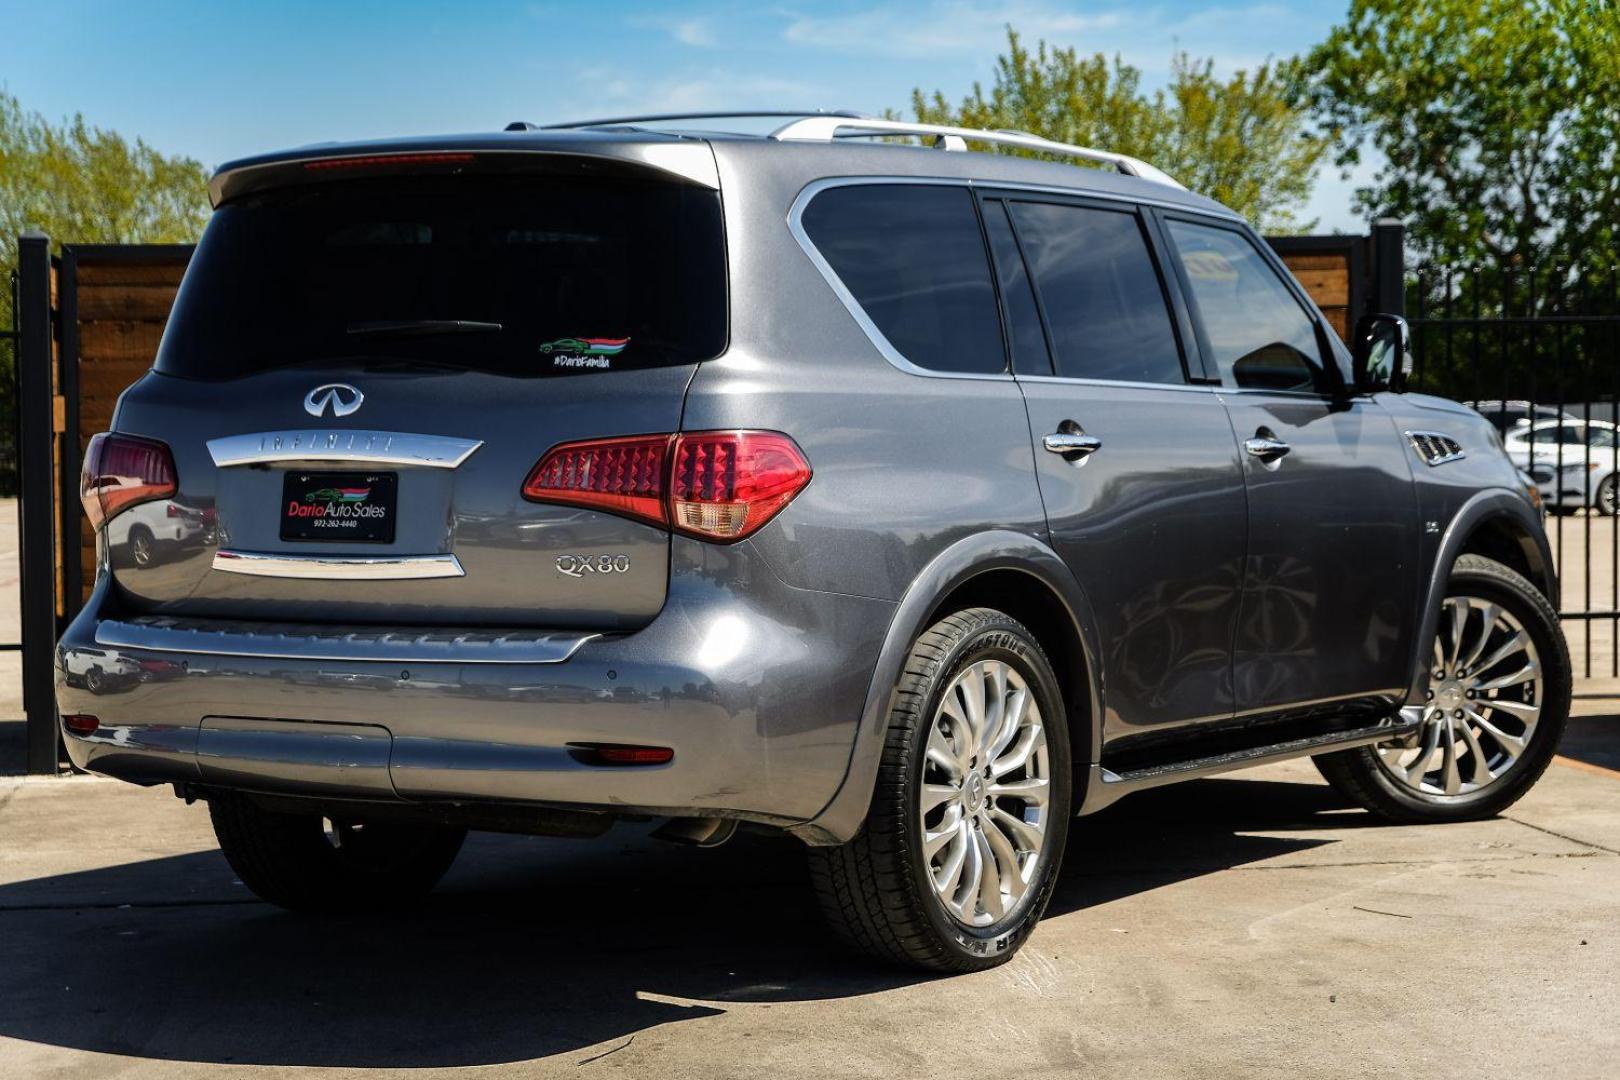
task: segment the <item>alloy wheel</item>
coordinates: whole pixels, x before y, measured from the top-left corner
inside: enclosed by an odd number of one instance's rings
[[[998,660],[983,660],[965,667],[947,687],[929,727],[919,800],[923,851],[932,888],[952,918],[968,927],[986,927],[1003,919],[1018,906],[1033,884],[1045,838],[1050,787],[1050,765],[1041,713],[1033,692],[1015,667]]]
[[[1497,782],[1514,769],[1527,750],[1541,713],[1544,671],[1537,647],[1522,623],[1498,603],[1474,597],[1456,596],[1445,599],[1435,644],[1430,686],[1425,704],[1403,710],[1404,718],[1421,720],[1417,733],[1376,748],[1379,764],[1398,784],[1427,797],[1469,796]]]

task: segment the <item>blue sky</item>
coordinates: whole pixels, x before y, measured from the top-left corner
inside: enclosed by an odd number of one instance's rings
[[[460,3],[282,0],[270,3],[0,0],[0,83],[28,107],[56,117],[72,113],[211,165],[256,151],[325,140],[496,128],[513,119],[544,121],[646,111],[749,107],[904,108],[914,85],[942,89],[953,99],[989,78],[1008,22],[1029,38],[1116,54],[1143,69],[1149,85],[1163,82],[1175,48],[1212,58],[1223,71],[1302,51],[1320,39],[1347,8],[1347,0],[1167,0],[1163,2],[1003,0],[765,0],[761,2],[565,3],[465,0]],[[1360,229],[1349,207],[1350,186],[1328,168],[1307,211],[1323,231]]]

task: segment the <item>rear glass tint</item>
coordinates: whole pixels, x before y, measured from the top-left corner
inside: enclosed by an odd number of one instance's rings
[[[999,318],[985,247],[970,191],[959,185],[883,185],[836,186],[818,194],[802,213],[802,226],[813,244],[891,346],[913,365],[940,371],[986,373],[1005,371],[1006,363]]]
[[[401,177],[296,187],[237,200],[216,211],[191,263],[157,357],[156,370],[185,378],[224,379],[301,364],[416,362],[525,377],[682,364],[712,357],[724,348],[727,326],[723,234],[718,193],[684,185],[614,179],[463,175],[454,177]]]

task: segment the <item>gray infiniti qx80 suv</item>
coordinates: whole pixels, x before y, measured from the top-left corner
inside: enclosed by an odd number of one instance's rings
[[[183,283],[157,359],[86,454],[84,507],[100,531],[97,589],[60,644],[58,698],[67,747],[78,767],[206,800],[224,853],[246,885],[277,905],[326,911],[407,899],[433,887],[470,828],[590,836],[622,818],[667,817],[662,836],[713,845],[745,823],[785,830],[807,843],[823,908],[839,934],[880,958],[965,971],[1006,960],[1032,931],[1051,893],[1070,822],[1138,789],[1305,754],[1347,798],[1394,821],[1441,822],[1496,813],[1524,794],[1554,754],[1571,696],[1551,560],[1538,516],[1488,421],[1456,403],[1401,392],[1409,354],[1398,318],[1365,319],[1349,351],[1258,236],[1233,214],[1135,159],[1018,136],[810,113],[763,135],[722,134],[723,118],[647,118],[300,150],[237,161],[212,180],[215,213]],[[186,548],[143,561],[108,523],[154,501],[213,524]],[[967,141],[1044,150],[1047,160],[967,150]],[[89,657],[139,677],[87,685]]]

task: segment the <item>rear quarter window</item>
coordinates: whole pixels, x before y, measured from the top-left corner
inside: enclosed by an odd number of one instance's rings
[[[716,356],[725,346],[727,327],[723,230],[718,193],[686,185],[624,179],[470,175],[352,180],[262,193],[228,203],[215,212],[188,270],[155,364],[158,372],[197,379],[228,379],[271,369],[314,363],[419,363],[527,377],[684,364]]]
[[[888,343],[902,358],[919,367],[951,373],[999,373],[1007,368],[990,268],[972,194],[964,185],[860,184],[827,188],[814,196],[802,213],[801,224],[806,236]]]

